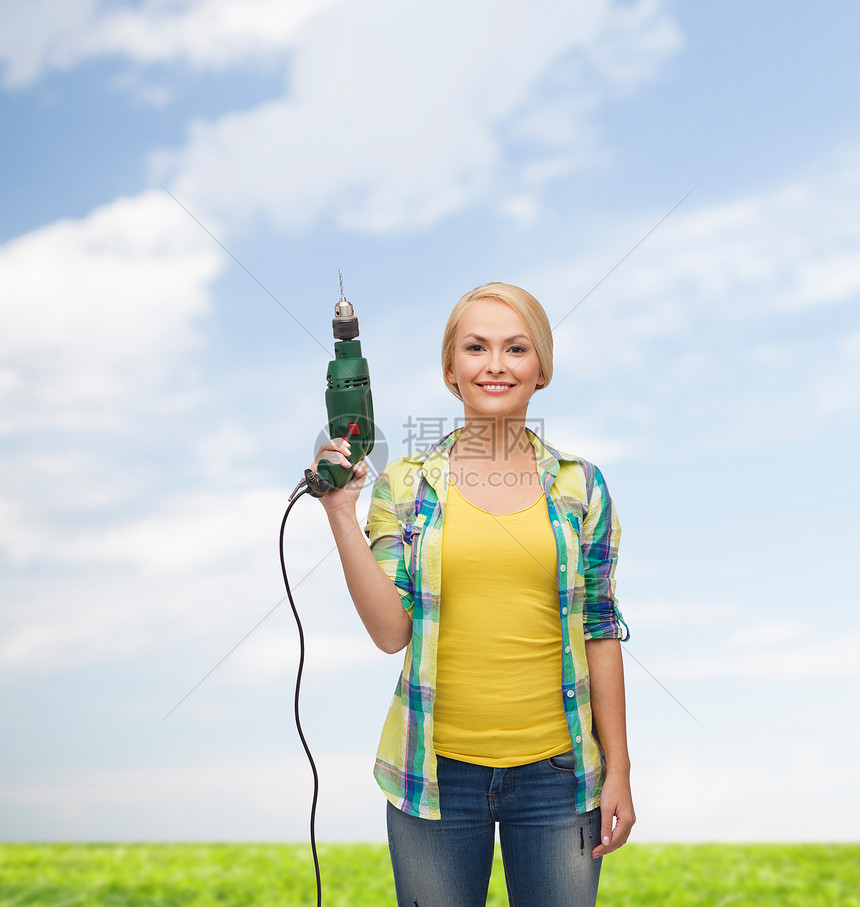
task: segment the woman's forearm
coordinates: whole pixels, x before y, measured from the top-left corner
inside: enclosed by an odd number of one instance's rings
[[[606,757],[607,772],[629,774],[630,766],[626,730],[626,714],[623,665],[619,639],[595,639],[585,641],[590,680],[592,714],[600,743]]]
[[[592,639],[585,642],[589,670],[592,712],[595,726],[606,760],[606,776],[600,793],[601,841],[592,851],[593,858],[601,857],[621,847],[627,840],[636,820],[630,786],[630,763],[627,744],[623,666],[619,639]]]
[[[404,648],[411,639],[412,621],[408,612],[403,608],[400,596],[393,582],[380,567],[369,548],[354,512],[346,509],[328,513],[329,522],[338,550],[348,589],[357,611],[367,631],[376,645],[386,653],[394,653]]]

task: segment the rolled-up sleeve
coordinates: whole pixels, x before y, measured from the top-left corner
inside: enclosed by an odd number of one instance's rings
[[[588,502],[588,510],[582,524],[581,540],[586,595],[583,610],[584,639],[616,638],[624,641],[629,638],[629,630],[622,616],[615,597],[615,568],[617,562],[621,528],[602,473],[595,466],[595,474]]]
[[[382,472],[374,484],[365,532],[370,542],[371,551],[380,567],[393,582],[401,597],[401,603],[406,611],[413,606],[414,596],[414,586],[407,566],[403,527],[397,516],[392,497],[389,478],[387,472]]]

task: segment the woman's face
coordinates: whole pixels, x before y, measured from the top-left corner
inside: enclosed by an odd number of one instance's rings
[[[447,374],[448,379],[458,386],[465,408],[466,416],[503,417],[525,418],[528,404],[537,386],[543,383],[539,362],[532,339],[517,313],[503,302],[488,299],[475,301],[465,309],[458,324],[452,365]]]

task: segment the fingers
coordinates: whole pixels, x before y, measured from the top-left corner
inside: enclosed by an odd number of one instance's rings
[[[628,811],[622,804],[601,803],[601,843],[592,850],[592,858],[601,857],[618,849],[626,843],[630,835],[635,819],[632,809]],[[617,820],[613,828],[613,819]]]
[[[613,821],[614,815],[613,811],[601,809],[601,844],[605,847],[609,847],[611,843]]]
[[[601,856],[609,852],[612,841],[612,837],[614,813],[614,804],[610,807],[609,803],[603,801],[600,806],[601,820],[600,839],[601,843],[593,849],[592,854],[594,858]]]
[[[311,467],[314,471],[318,471],[320,462],[326,461],[345,468],[351,472],[344,486],[331,490],[320,499],[324,508],[330,515],[354,508],[361,492],[368,473],[368,465],[363,459],[353,466],[349,458],[351,450],[349,440],[345,438],[334,438],[324,443],[318,451]]]
[[[319,461],[323,459],[336,464],[341,465],[347,468],[353,468],[349,459],[350,449],[349,441],[345,438],[335,438],[327,442],[319,449],[311,467],[314,471],[318,470]]]
[[[368,474],[368,463],[364,460],[360,460],[353,468],[353,474],[348,484],[357,491],[360,491]]]

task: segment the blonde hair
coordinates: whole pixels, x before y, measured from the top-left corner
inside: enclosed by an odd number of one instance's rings
[[[524,289],[504,283],[489,283],[469,291],[457,302],[450,315],[444,331],[442,345],[442,367],[445,384],[458,399],[462,399],[456,384],[450,381],[447,376],[453,365],[457,328],[464,312],[471,304],[480,300],[494,300],[504,303],[514,310],[524,325],[534,345],[543,381],[536,389],[542,389],[550,383],[553,370],[553,340],[551,327],[547,315],[540,303]]]

